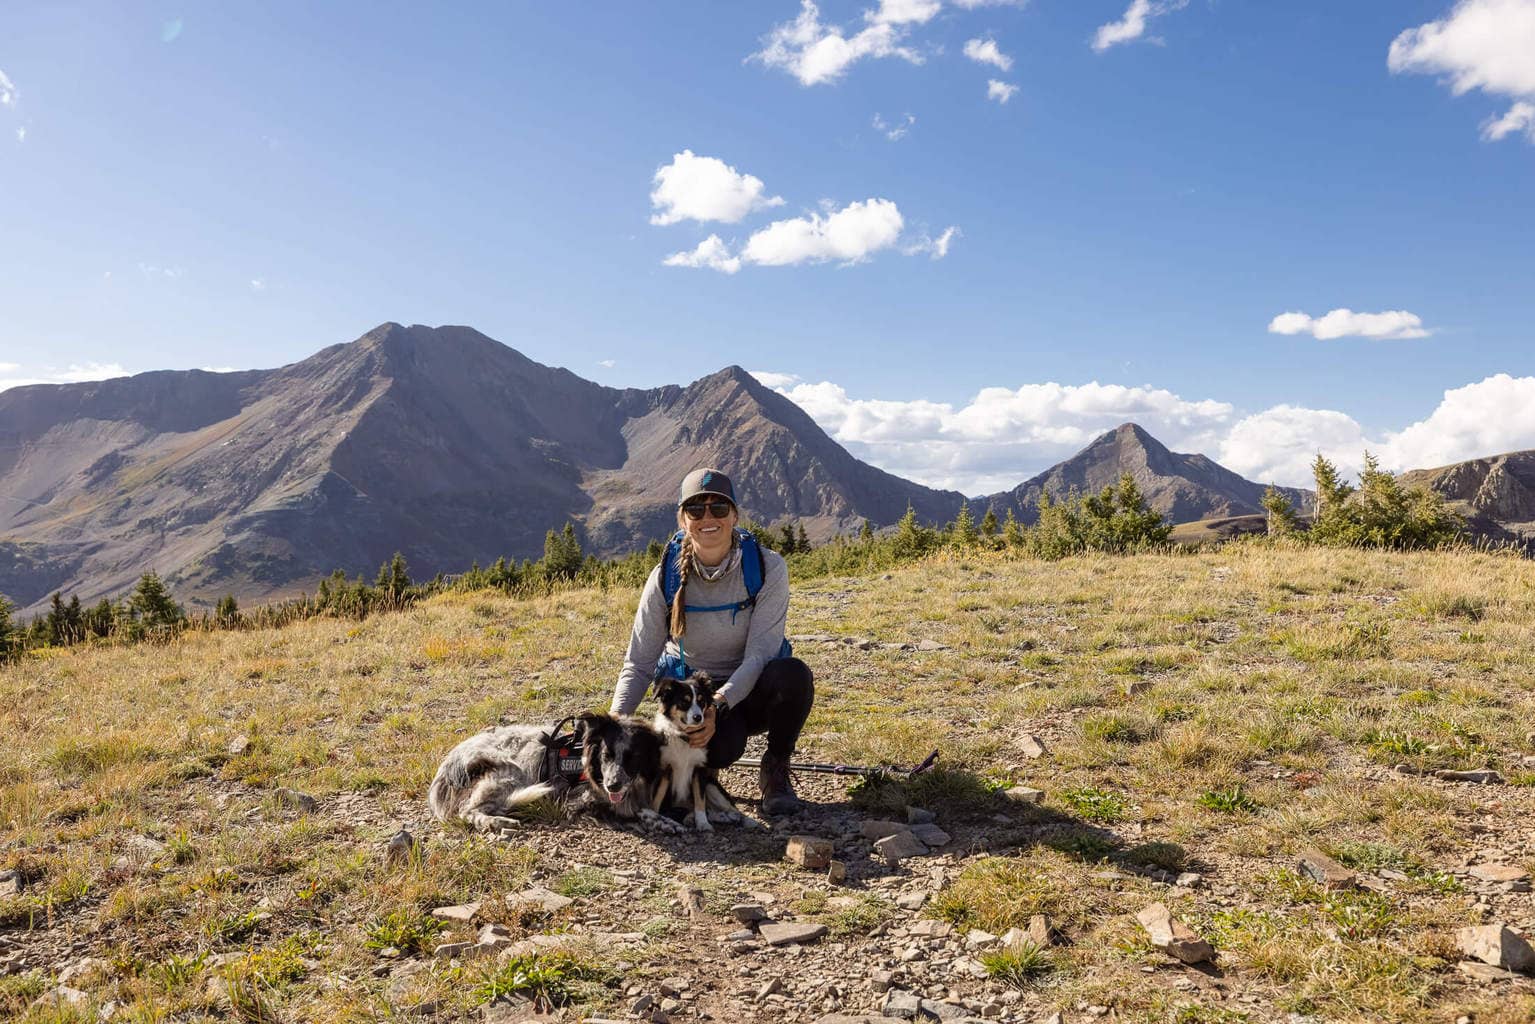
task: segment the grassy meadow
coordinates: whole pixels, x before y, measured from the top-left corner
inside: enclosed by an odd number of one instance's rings
[[[1450,1021],[1471,1012],[1479,1024],[1535,1020],[1535,990],[1472,980],[1457,969],[1454,929],[1488,919],[1535,928],[1532,894],[1487,892],[1463,874],[1472,856],[1535,865],[1535,562],[1480,552],[1391,553],[1236,543],[1215,551],[1040,561],[996,553],[948,554],[872,576],[796,582],[789,631],[845,640],[802,640],[795,651],[815,669],[819,696],[799,753],[806,759],[909,765],[937,746],[946,768],[912,793],[959,839],[954,873],[922,913],[998,933],[1042,912],[1071,940],[1038,964],[995,961],[993,987],[1018,989],[1039,1010],[1108,1006],[1118,1020],[1189,1024],[1251,1020]],[[0,671],[0,871],[15,870],[19,892],[0,891],[0,1019],[89,1021],[110,1002],[118,1020],[359,1021],[399,1017],[401,978],[433,1000],[437,1020],[476,1020],[477,1006],[512,983],[504,965],[431,963],[441,930],[425,913],[439,905],[483,900],[516,935],[559,929],[567,920],[528,920],[498,899],[536,880],[584,896],[643,884],[599,865],[569,869],[544,842],[491,842],[425,822],[424,793],[442,753],[470,732],[499,721],[544,721],[608,702],[639,592],[615,588],[516,600],[494,592],[447,595],[362,621],[317,618],[277,630],[188,633],[168,644],[41,650]],[[713,958],[730,918],[678,923],[664,877],[624,915],[642,923],[646,941],[617,960],[593,947],[540,967],[573,1009],[622,1017],[629,980],[661,976],[690,943]],[[1173,983],[1185,973],[1149,947],[1133,914],[1160,899],[1218,948],[1220,985]],[[726,865],[746,889],[776,888],[814,915],[828,887],[772,861]],[[1295,853],[1312,844],[1381,883],[1377,891],[1327,892],[1295,873]],[[874,898],[836,918],[852,962],[868,930],[911,916]],[[994,824],[992,792],[1017,783],[1046,791],[1045,804]],[[381,845],[403,825],[421,838],[420,855],[387,865]],[[1433,770],[1492,767],[1504,785],[1446,783]],[[63,969],[89,959],[67,982],[88,998],[78,1007],[45,997]],[[1161,887],[1136,868],[1197,872],[1198,886]],[[319,800],[312,814],[288,805],[283,786]],[[1046,757],[1023,756],[1024,734],[1044,740]],[[708,838],[689,848],[707,862]]]

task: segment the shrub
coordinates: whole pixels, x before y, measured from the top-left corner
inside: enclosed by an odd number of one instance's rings
[[[1367,451],[1357,489],[1343,481],[1335,467],[1319,454],[1313,464],[1318,506],[1316,518],[1310,532],[1311,539],[1324,544],[1405,549],[1441,547],[1454,541],[1463,531],[1463,521],[1445,505],[1443,497],[1426,488],[1405,488],[1390,472],[1380,469],[1378,459]]]

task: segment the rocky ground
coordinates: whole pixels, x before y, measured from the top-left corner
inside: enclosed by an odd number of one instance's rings
[[[0,823],[0,1009],[26,1020],[858,1021],[908,1020],[1217,1022],[1454,1021],[1501,1024],[1535,1019],[1535,894],[1535,747],[1528,584],[1497,561],[1473,566],[1489,596],[1473,619],[1452,611],[1467,594],[1409,562],[1365,562],[1341,596],[1299,570],[1204,557],[1143,565],[1145,577],[1111,579],[1126,563],[1086,563],[1022,585],[1005,564],[911,570],[882,579],[828,581],[798,591],[796,647],[822,681],[801,758],[910,765],[938,747],[938,767],[909,783],[851,787],[849,778],[799,773],[804,814],[744,824],[679,834],[531,813],[519,828],[487,839],[430,821],[422,797],[435,763],[501,676],[476,622],[523,615],[537,661],[526,690],[488,709],[493,720],[570,706],[570,692],[545,688],[623,627],[623,605],[579,621],[562,607],[445,606],[356,626],[315,624],[307,635],[229,638],[216,668],[207,650],[162,652],[122,669],[122,678],[230,679],[217,715],[189,709],[173,740],[144,729],[108,748],[69,746],[54,729],[50,665],[7,677],[12,735],[33,750],[30,775],[0,759]],[[471,648],[477,661],[416,669],[407,655],[393,680],[383,651]],[[74,703],[126,721],[143,695]],[[736,768],[724,780],[740,798],[755,795],[755,773]],[[305,669],[299,652],[329,649],[324,669]]]

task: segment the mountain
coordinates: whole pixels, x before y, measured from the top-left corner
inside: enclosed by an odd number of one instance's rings
[[[1122,474],[1129,473],[1141,489],[1149,505],[1173,523],[1262,513],[1260,502],[1266,485],[1251,482],[1202,455],[1173,453],[1137,424],[1128,423],[1101,435],[1075,456],[1028,480],[1011,490],[979,499],[972,503],[981,515],[988,506],[1002,516],[1010,508],[1023,524],[1036,521],[1039,496],[1045,490],[1057,499],[1073,489],[1080,493],[1092,493],[1117,483]],[[1307,507],[1311,492],[1296,488],[1278,488],[1298,510]]]
[[[89,601],[124,593],[147,568],[164,575],[180,599],[207,604],[226,592],[248,601],[293,595],[336,568],[369,573],[399,549],[418,578],[507,557],[538,557],[546,529],[576,519],[587,550],[603,556],[627,552],[672,529],[677,481],[698,465],[729,467],[744,511],[761,523],[796,517],[820,541],[871,519],[877,526],[895,522],[910,503],[926,521],[950,519],[964,497],[911,483],[855,460],[795,405],[734,366],[687,385],[645,390],[608,388],[534,361],[470,328],[384,324],[351,343],[333,346],[289,367],[228,373],[165,371],[84,384],[28,386],[0,392],[0,592],[30,611],[57,589]]]
[[[1466,519],[1468,529],[1474,536],[1497,543],[1509,543],[1528,548],[1535,547],[1535,450],[1525,450],[1472,460],[1438,468],[1413,471],[1401,474],[1400,479],[1405,485],[1426,487],[1444,496],[1451,507]]]

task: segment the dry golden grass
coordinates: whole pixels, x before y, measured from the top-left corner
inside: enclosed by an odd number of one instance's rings
[[[811,758],[912,764],[939,746],[947,766],[1048,791],[1044,815],[1101,829],[998,826],[989,845],[1002,856],[974,862],[937,903],[948,917],[997,929],[1050,912],[1074,941],[1039,989],[1059,1006],[1083,1000],[1114,1006],[1121,1020],[1237,1020],[1175,998],[1141,966],[1161,966],[1126,915],[1159,894],[1145,879],[1099,882],[1094,874],[1145,842],[1175,842],[1216,885],[1182,898],[1179,910],[1217,942],[1229,983],[1278,1007],[1344,1021],[1451,1019],[1473,1007],[1481,1020],[1526,1019],[1465,981],[1453,968],[1452,929],[1473,920],[1470,894],[1447,873],[1472,849],[1530,840],[1535,786],[1457,787],[1392,768],[1498,768],[1518,782],[1535,718],[1535,575],[1528,562],[1480,553],[1389,554],[1234,545],[1218,552],[1038,562],[995,555],[946,555],[878,577],[816,580],[796,586],[790,630],[901,643],[936,640],[945,651],[801,643],[818,679],[818,699],[801,751]],[[0,930],[43,942],[50,923],[81,935],[110,966],[83,984],[94,1000],[116,999],[135,1020],[202,1020],[228,1013],[206,985],[221,970],[259,1006],[297,1020],[362,1020],[389,1013],[368,937],[389,932],[391,912],[497,897],[522,885],[538,863],[530,849],[451,838],[408,868],[381,870],[375,844],[387,835],[387,812],[365,824],[328,812],[344,797],[378,808],[418,806],[442,753],[469,732],[500,720],[540,721],[607,704],[638,594],[579,590],[534,600],[459,594],[365,621],[310,620],[281,630],[188,635],[167,645],[42,652],[0,672],[0,868],[20,868],[29,885],[20,896],[0,897]],[[1329,901],[1284,875],[1294,852],[1308,843],[1411,866],[1412,880],[1371,901]],[[427,969],[412,982],[451,1014],[471,1012],[470,980]],[[0,1014],[71,1020],[66,1011],[26,1009],[41,990],[27,976],[0,979]],[[130,835],[166,844],[148,872],[118,863]],[[327,812],[299,816],[265,793],[284,785],[319,797]],[[888,910],[846,907],[836,921],[850,935]],[[1013,743],[1023,731],[1043,736],[1052,756],[1029,762]],[[210,952],[245,956],[213,971],[196,958]],[[251,741],[238,757],[226,752],[238,735]]]

